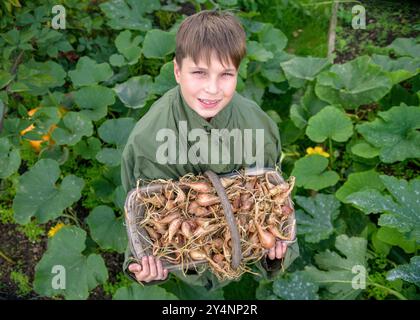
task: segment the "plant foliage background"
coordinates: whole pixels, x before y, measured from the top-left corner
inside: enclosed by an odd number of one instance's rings
[[[420,181],[418,177],[420,152],[420,43],[418,37],[398,37],[386,46],[371,48],[367,54],[361,53],[344,63],[332,63],[326,57],[326,35],[318,35],[320,45],[313,44],[311,37],[302,45],[290,27],[296,19],[321,21],[313,27],[327,30],[331,6],[311,6],[315,1],[250,1],[246,0],[196,1],[121,0],[95,1],[64,0],[60,2],[66,9],[66,30],[56,30],[51,27],[53,1],[6,0],[0,4],[0,180],[0,212],[2,236],[0,246],[1,279],[0,292],[10,296],[76,299],[99,298],[128,299],[397,299],[418,299],[420,282]],[[297,211],[298,235],[301,254],[288,271],[272,281],[262,281],[256,276],[249,275],[209,295],[203,288],[187,286],[174,277],[161,286],[143,287],[126,279],[121,272],[122,257],[127,241],[123,218],[124,193],[120,182],[120,156],[128,135],[135,124],[148,110],[154,101],[175,85],[172,62],[177,27],[185,16],[198,10],[215,7],[232,9],[242,21],[247,33],[247,55],[241,65],[237,91],[257,102],[278,124],[282,140],[282,168],[285,176],[296,175],[298,185],[293,195]],[[66,267],[66,290],[54,290],[51,285],[54,275],[51,271],[56,264]],[[366,287],[352,287],[355,277],[366,269]],[[341,18],[346,21],[349,11],[340,10]],[[347,46],[339,41],[338,52]],[[7,284],[12,283],[13,294]]]

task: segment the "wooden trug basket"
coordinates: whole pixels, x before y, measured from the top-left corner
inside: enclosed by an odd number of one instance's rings
[[[141,200],[141,196],[149,196],[156,193],[159,194],[163,192],[165,185],[161,184],[155,184],[133,189],[127,195],[125,205],[125,220],[129,244],[132,254],[137,261],[141,261],[143,256],[153,255],[149,245],[151,241],[147,232],[144,228],[138,228],[139,222],[143,220],[145,212],[145,206]],[[235,172],[218,176],[211,171],[206,171],[204,175],[208,178],[213,185],[219,197],[224,210],[224,214],[230,230],[232,239],[232,268],[235,269],[239,266],[242,258],[239,233],[235,218],[232,212],[230,204],[223,187],[219,179],[224,177],[233,178],[239,176],[255,176],[264,175],[269,172],[270,181],[274,186],[285,182],[279,172],[271,168],[265,168],[257,170],[253,169],[245,169],[243,173]],[[292,208],[292,212],[288,217],[288,225],[292,226],[289,232],[289,240],[282,240],[282,242],[289,244],[296,242],[296,225],[294,205],[289,194],[287,201],[288,207]],[[169,271],[191,269],[195,268],[200,265],[208,264],[207,260],[193,261],[182,264],[174,264],[162,259],[163,267],[168,269]],[[185,186],[177,185],[185,191]]]

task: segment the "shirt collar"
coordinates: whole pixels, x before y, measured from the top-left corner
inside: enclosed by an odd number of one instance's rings
[[[228,128],[229,123],[231,120],[233,107],[234,107],[234,96],[228,104],[214,117],[208,121],[203,118],[187,104],[183,96],[179,85],[177,85],[177,98],[179,102],[180,110],[181,113],[186,120],[191,128],[204,128],[208,130],[215,129]]]

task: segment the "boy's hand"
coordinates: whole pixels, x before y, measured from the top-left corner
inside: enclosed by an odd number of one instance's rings
[[[140,281],[149,282],[155,280],[163,280],[167,278],[168,274],[168,270],[163,268],[161,261],[153,256],[144,256],[142,259],[141,264],[133,263],[129,265],[128,270],[134,274],[138,282],[142,282]]]
[[[270,249],[269,250],[268,255],[269,259],[273,260],[276,259],[280,259],[284,258],[285,255],[287,250],[287,243],[284,243],[280,240],[276,240],[276,242],[274,246]]]

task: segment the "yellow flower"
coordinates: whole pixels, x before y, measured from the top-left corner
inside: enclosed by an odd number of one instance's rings
[[[322,149],[324,148],[317,146],[314,148],[310,147],[306,149],[306,153],[309,155],[316,154],[318,154],[327,158],[331,155]]]
[[[65,224],[61,223],[61,222],[57,224],[48,231],[48,237],[50,237],[50,238],[54,236],[61,228],[65,226]]]

